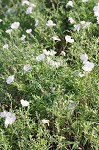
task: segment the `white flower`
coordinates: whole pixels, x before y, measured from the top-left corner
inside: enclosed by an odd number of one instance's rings
[[[82,22],[78,23],[80,24],[74,25],[74,31],[80,32],[79,31],[81,27],[84,28],[85,28],[91,24],[91,22],[80,21]]]
[[[29,106],[29,102],[25,100],[21,99],[21,102],[22,106],[26,107]]]
[[[85,75],[80,72],[78,74],[81,78]]]
[[[84,62],[88,60],[88,56],[85,52],[85,54],[81,54],[80,57],[80,59]]]
[[[51,27],[56,26],[55,22],[54,24],[52,20],[47,20],[49,21],[45,24],[49,27]]]
[[[7,16],[11,11],[12,9],[10,7],[6,12]]]
[[[50,51],[48,51],[45,49],[43,49],[43,53],[46,55],[50,55]]]
[[[43,53],[46,55],[49,54],[47,50],[45,49],[43,49]]]
[[[22,6],[26,5],[24,4],[29,5],[30,4],[28,0],[23,0],[22,2]]]
[[[20,25],[20,23],[19,22],[15,22],[11,24],[11,28],[14,29],[18,29]]]
[[[37,19],[35,19],[35,25],[36,27],[39,23],[39,20]]]
[[[0,113],[0,116],[4,118],[5,118],[5,126],[8,127],[8,125],[14,123],[16,119],[15,113],[4,111]]]
[[[24,34],[23,34],[21,38],[22,41],[24,41],[26,37]]]
[[[5,125],[6,127],[10,124],[14,123],[16,119],[15,113],[8,112],[6,115],[5,121]]]
[[[91,24],[91,22],[89,22],[81,21],[80,23],[83,29],[84,28],[85,28]]]
[[[99,17],[99,1],[96,7],[95,5],[94,9],[93,7],[94,15],[97,17]]]
[[[92,23],[90,22],[86,22],[83,28],[84,28],[90,25]]]
[[[73,24],[75,22],[72,17],[68,17],[70,18],[68,19],[71,24]]]
[[[28,14],[32,13],[33,7],[31,7],[29,6],[26,10],[26,14]]]
[[[67,54],[63,51],[61,51],[61,55],[64,56]]]
[[[56,51],[52,50],[50,50],[49,53],[50,56],[54,56],[56,53]]]
[[[4,20],[0,19],[0,23]]]
[[[69,7],[74,7],[73,4],[73,2],[72,1],[68,1],[68,4],[67,2],[66,7],[71,6]]]
[[[53,66],[57,68],[60,66],[60,62],[54,61]]]
[[[31,7],[34,7],[35,9],[36,5],[32,3],[31,3],[27,0],[23,0],[22,2],[22,6],[26,5],[25,4]]]
[[[47,55],[47,63],[51,63],[53,60],[49,57]]]
[[[74,110],[75,106],[75,102],[71,100],[70,99],[68,107],[70,110]]]
[[[54,56],[56,53],[56,51],[52,50],[48,51],[45,49],[44,48],[43,53],[46,55]]]
[[[14,80],[14,75],[12,75],[8,77],[6,81],[7,84],[11,84]]]
[[[47,57],[47,62],[50,66],[58,68],[60,66],[60,62],[54,61],[49,57]]]
[[[80,32],[79,31],[81,27],[81,25],[79,24],[75,25],[74,26],[74,31]]]
[[[8,44],[6,44],[2,47],[5,49],[8,49]]]
[[[50,55],[50,51],[48,51],[45,49],[43,49],[43,53],[46,55]]]
[[[97,18],[97,24],[99,24],[99,15]]]
[[[54,92],[56,88],[52,86],[50,88],[52,93],[53,92]]]
[[[92,71],[92,70],[94,67],[94,63],[92,63],[88,61],[87,61],[83,64],[85,65],[81,68],[85,71],[88,72]]]
[[[45,57],[45,55],[43,54],[41,54],[37,56],[36,59],[38,61],[42,61]]]
[[[0,116],[4,118],[4,116],[5,118],[8,112],[4,110],[4,111],[0,113]]]
[[[5,31],[6,33],[10,34],[12,31],[12,29],[9,29]]]
[[[57,41],[61,41],[58,36],[53,36],[53,38],[52,36],[53,40]]]
[[[32,68],[32,66],[28,64],[26,65],[25,65],[23,69],[24,69],[24,72],[30,72]]]
[[[74,41],[75,40],[70,37],[72,36],[66,35],[65,38],[66,42],[73,43]]]
[[[30,3],[28,5],[30,6],[26,9],[26,13],[27,15],[33,12],[31,11],[37,6],[34,4]]]
[[[32,29],[28,29],[27,28],[26,33],[30,34],[32,31]]]
[[[88,2],[88,0],[82,0],[82,2]]]
[[[49,122],[51,121],[44,119],[42,121],[43,124],[48,124],[49,127]]]

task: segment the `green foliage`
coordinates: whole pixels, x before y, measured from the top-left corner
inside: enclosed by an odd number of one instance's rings
[[[4,122],[5,122],[5,118],[0,117],[0,150],[79,150],[99,150],[99,97],[98,93],[99,87],[98,83],[99,79],[98,73],[99,61],[98,51],[99,39],[99,30],[98,25],[96,22],[96,17],[94,16],[93,7],[97,4],[98,0],[90,0],[84,4],[81,0],[73,0],[74,8],[66,7],[68,0],[30,0],[30,2],[35,4],[36,6],[30,14],[26,14],[27,5],[22,6],[22,1],[18,0],[0,0],[0,19],[4,20],[0,24],[0,113],[4,110],[16,113],[16,118],[15,122],[6,128]],[[47,56],[40,62],[36,60],[36,56],[37,56],[43,53],[43,49],[52,50],[52,49],[56,51],[56,55],[51,57],[54,61],[58,61],[62,64],[58,67],[50,66],[47,61]],[[93,62],[95,66],[91,72],[84,72],[82,68],[83,64],[80,59],[80,55],[85,53],[88,54],[89,61]],[[69,17],[73,17],[75,24],[79,24],[82,21],[91,22],[90,26],[80,29],[79,32],[74,31],[74,25],[69,22]],[[17,30],[13,30],[10,34],[6,33],[6,30],[10,29],[13,22],[20,22],[20,26]],[[11,75],[15,76],[14,82],[8,85],[5,80]],[[66,43],[65,38],[66,35],[70,35],[74,39],[74,43]],[[57,25],[51,28],[46,25],[47,21],[51,19]],[[24,72],[24,66],[28,64],[32,66],[31,72]],[[23,99],[29,101],[29,106],[27,107],[22,106],[20,100]],[[60,41],[55,41],[51,38],[56,35],[62,40]],[[27,34],[26,30],[31,28],[32,30],[31,34]],[[41,122],[44,119],[49,120],[49,124]],[[22,33],[26,36],[25,40],[21,40]],[[64,56],[60,55],[63,50],[67,54]],[[83,77],[79,77],[79,72],[84,73]],[[6,49],[2,47],[6,44],[8,44],[8,48]],[[11,8],[10,13],[6,13],[9,8]],[[38,20],[38,25],[35,27],[36,20]]]

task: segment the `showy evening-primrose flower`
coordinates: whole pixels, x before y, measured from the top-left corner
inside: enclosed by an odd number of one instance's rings
[[[28,15],[28,14],[32,13],[33,7],[29,6],[26,10],[26,14]]]
[[[42,61],[45,57],[45,55],[43,54],[41,54],[37,56],[36,59],[38,61]]]
[[[99,25],[99,1],[96,6],[95,5],[93,9],[94,13],[94,14],[97,18],[97,22]]]
[[[37,19],[35,19],[35,26],[38,26],[39,22],[39,20]]]
[[[11,28],[14,29],[18,29],[20,25],[20,23],[19,22],[15,22],[11,24]]]
[[[15,113],[4,111],[0,113],[0,116],[4,118],[5,118],[5,127],[7,128],[9,124],[10,124],[10,125],[14,123],[16,119],[16,117]]]
[[[47,124],[49,127],[49,123],[50,121],[46,119],[43,119],[42,122],[43,124]]]
[[[91,23],[92,22],[88,22],[82,21],[78,24],[74,25],[74,31],[80,32],[78,31],[82,28],[85,28],[89,26]]]
[[[69,110],[74,110],[75,108],[75,102],[72,100],[70,100],[68,106]]]
[[[82,0],[82,2],[88,2],[88,0]]]
[[[51,27],[56,26],[55,22],[54,24],[52,20],[47,20],[49,21],[45,24],[49,27]]]
[[[22,106],[26,107],[29,106],[29,102],[25,100],[21,99],[21,102]]]
[[[69,3],[66,4],[66,8],[70,6],[70,7],[74,7],[73,2],[71,0],[67,2]]]
[[[24,34],[23,34],[21,38],[22,41],[24,41],[26,37]]]
[[[4,110],[4,111],[0,113],[0,116],[4,118],[4,116],[5,118],[8,112]]]
[[[9,29],[5,31],[6,33],[11,34],[12,30],[13,29]]]
[[[2,47],[5,49],[8,49],[8,46],[10,45],[6,44]]]
[[[67,54],[63,51],[61,51],[60,55],[65,56]]]
[[[23,67],[25,74],[27,72],[31,72],[32,66],[28,64],[24,66],[24,69]]]
[[[82,28],[85,28],[91,24],[91,22],[89,22],[81,21],[80,24]]]
[[[75,26],[74,24],[74,31],[80,32],[79,31],[81,27],[81,25],[80,24],[76,24]]]
[[[3,22],[2,18],[1,20],[0,18],[0,23]]]
[[[22,6],[26,5],[24,4],[29,5],[29,1],[27,0],[23,0],[22,2]]]
[[[13,8],[8,8],[8,10],[6,12],[7,15],[10,14],[10,13],[12,9]]]
[[[80,59],[84,62],[88,60],[88,56],[85,52],[85,54],[81,54],[80,57]]]
[[[14,75],[12,75],[8,77],[6,81],[7,84],[11,84],[14,80]]]
[[[47,63],[51,66],[57,68],[60,66],[60,62],[58,62],[53,60],[49,57],[47,57]]]
[[[51,38],[55,41],[61,41],[58,36],[54,36]]]
[[[71,24],[73,24],[75,22],[72,17],[68,17],[70,18],[68,19]]]
[[[97,24],[99,24],[99,15],[97,18]]]
[[[54,56],[56,53],[56,51],[52,50],[48,51],[45,49],[44,48],[43,53],[46,55]]]
[[[94,63],[87,61],[83,64],[85,65],[81,68],[86,72],[88,72],[92,71],[93,67],[94,69]]]
[[[94,10],[94,14],[97,18],[99,15],[99,1],[95,7],[94,5],[93,12]]]
[[[31,27],[30,29],[28,29],[27,28],[26,33],[30,34],[32,31]]]
[[[74,41],[75,40],[70,37],[72,36],[66,35],[65,38],[66,42],[73,43]]]
[[[5,125],[7,128],[9,124],[13,124],[15,122],[16,118],[15,113],[8,112],[6,115],[5,121]]]

